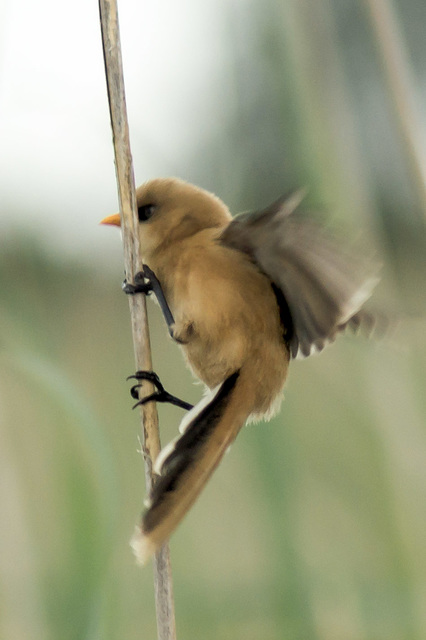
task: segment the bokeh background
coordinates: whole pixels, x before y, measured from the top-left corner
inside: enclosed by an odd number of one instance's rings
[[[293,187],[309,186],[306,206],[374,247],[385,267],[374,303],[405,317],[393,338],[376,343],[346,336],[321,355],[293,365],[281,413],[273,422],[245,428],[203,495],[171,540],[178,636],[185,639],[304,640],[420,640],[426,637],[426,458],[425,215],[426,3],[422,0],[297,0],[179,1],[119,2],[124,67],[136,182],[160,175],[177,175],[216,192],[235,212],[262,207]],[[66,5],[48,0],[3,0],[0,10],[0,430],[0,636],[6,640],[132,640],[156,638],[151,567],[136,568],[128,543],[144,497],[144,475],[138,440],[139,426],[124,379],[134,368],[127,302],[120,289],[123,270],[119,233],[97,222],[118,208],[97,5],[79,0]],[[193,402],[200,396],[152,301],[149,306],[155,367],[169,390]],[[163,443],[174,437],[181,417],[180,409],[159,407]]]

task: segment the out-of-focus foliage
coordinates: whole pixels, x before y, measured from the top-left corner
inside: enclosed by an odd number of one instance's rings
[[[384,278],[375,300],[407,316],[393,339],[377,343],[346,337],[320,356],[293,365],[281,413],[273,422],[245,428],[202,497],[171,540],[179,638],[266,640],[421,640],[426,635],[426,433],[425,364],[424,210],[415,189],[384,81],[365,4],[334,0],[278,2],[222,6],[229,22],[229,63],[234,81],[223,86],[224,110],[211,115],[212,125],[194,156],[184,150],[174,173],[215,191],[236,211],[266,205],[282,192],[306,183],[310,188],[307,204],[357,233],[362,228],[370,243],[377,247],[384,262]],[[0,586],[0,637],[14,640],[153,639],[156,634],[151,570],[136,568],[128,544],[144,495],[142,460],[138,452],[138,423],[124,379],[133,369],[127,302],[120,290],[120,249],[98,269],[51,257],[30,238],[4,237],[0,255],[0,485],[1,501]],[[169,391],[195,402],[201,393],[184,369],[177,347],[170,342],[158,309],[149,303],[155,367]],[[419,0],[396,3],[397,18],[413,62],[414,87],[421,100],[424,77],[426,6]],[[177,408],[159,407],[164,442],[173,437],[182,414]],[[135,156],[145,152],[135,139]],[[111,232],[100,228],[99,243]]]

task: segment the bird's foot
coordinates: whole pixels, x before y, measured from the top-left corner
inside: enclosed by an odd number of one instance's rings
[[[127,294],[132,295],[139,293],[149,294],[154,292],[168,326],[170,335],[173,339],[173,329],[175,322],[173,316],[169,307],[160,283],[154,272],[145,264],[143,270],[135,275],[135,284],[128,283],[125,279],[121,289]]]
[[[131,396],[138,401],[132,408],[142,405],[150,401],[153,401],[165,403],[169,403],[187,410],[191,409],[194,406],[184,401],[169,393],[165,390],[157,374],[152,371],[138,371],[133,375],[130,376],[126,379],[146,380],[151,382],[156,388],[158,390],[148,396],[139,400],[139,388],[143,385],[137,384],[132,387],[130,391]]]
[[[153,290],[153,287],[151,281],[146,279],[145,273],[142,271],[135,274],[135,280],[134,284],[128,283],[126,279],[124,281],[122,285],[122,289],[125,293],[129,295],[133,295],[137,293],[143,293],[147,295]]]

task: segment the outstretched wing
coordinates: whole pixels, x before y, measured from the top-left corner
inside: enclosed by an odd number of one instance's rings
[[[326,344],[334,340],[337,334],[347,326],[356,329],[364,323],[369,327],[372,321],[372,315],[360,309],[378,282],[378,266],[357,250],[349,248],[312,221],[293,213],[303,197],[301,190],[288,198],[281,198],[266,209],[259,212],[237,216],[222,233],[220,240],[224,245],[246,252],[272,281],[283,318],[290,316],[292,327],[286,326],[291,357],[305,357],[324,348]]]

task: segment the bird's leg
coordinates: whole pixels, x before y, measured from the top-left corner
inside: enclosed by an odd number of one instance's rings
[[[171,337],[178,342],[183,342],[179,337],[175,337],[174,332],[175,322],[160,283],[155,274],[146,264],[142,273],[138,272],[135,276],[135,284],[130,284],[125,281],[122,286],[124,293],[132,295],[139,293],[148,294],[152,292],[155,294],[167,324]],[[149,380],[158,390],[146,398],[139,400],[138,389],[142,386],[138,383],[131,388],[131,396],[138,401],[133,408],[153,400],[158,402],[169,403],[187,410],[191,409],[193,405],[184,401],[169,393],[165,390],[157,374],[151,371],[137,371],[136,374],[128,377],[138,380]]]
[[[191,409],[194,406],[184,401],[169,393],[165,390],[157,374],[152,371],[138,371],[133,375],[130,376],[126,379],[146,380],[150,381],[157,389],[157,391],[150,395],[140,400],[138,390],[141,386],[141,384],[137,384],[132,387],[130,391],[132,397],[139,401],[132,407],[133,409],[137,406],[142,405],[150,401],[169,403],[187,410]]]
[[[127,294],[133,295],[137,293],[141,293],[148,294],[152,292],[155,294],[167,324],[171,337],[174,338],[173,329],[175,322],[169,306],[166,299],[160,283],[155,274],[147,265],[144,265],[144,270],[135,275],[135,284],[130,284],[125,280],[122,286],[123,291]]]
[[[173,327],[175,323],[174,318],[172,314],[166,299],[160,283],[155,274],[147,265],[144,265],[144,275],[148,280],[155,295],[157,299],[161,309],[169,330],[171,337],[173,337]]]

